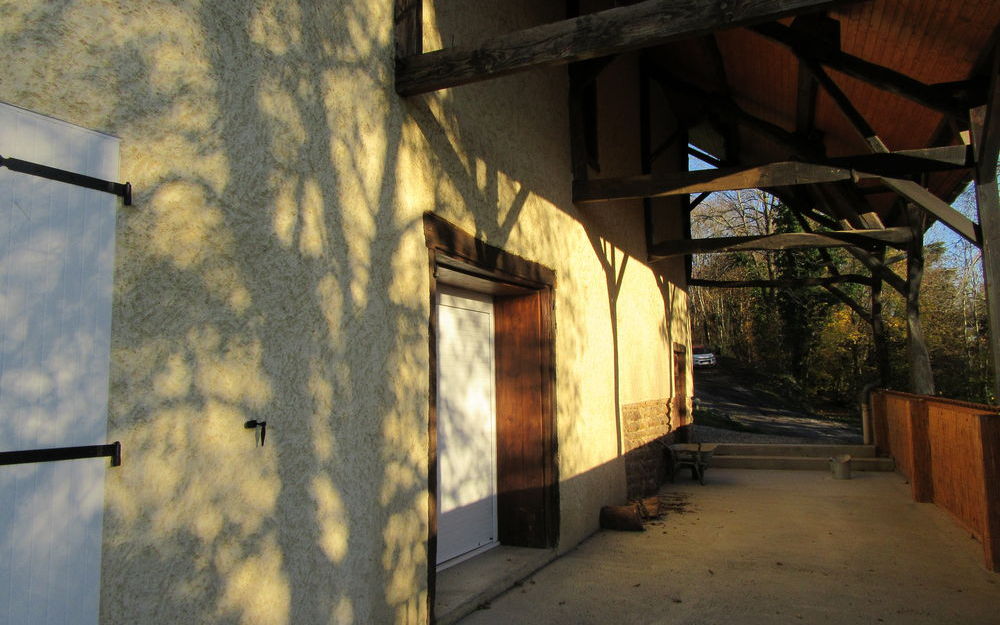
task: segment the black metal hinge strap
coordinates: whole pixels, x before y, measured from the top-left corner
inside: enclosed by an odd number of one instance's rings
[[[104,180],[35,163],[14,158],[0,156],[0,167],[5,166],[12,171],[23,173],[70,184],[113,194],[122,197],[125,205],[129,207],[132,203],[132,188],[129,182],[123,184]]]
[[[103,457],[111,457],[111,466],[121,466],[121,443],[117,441],[110,444],[41,449],[17,451],[0,452],[0,465],[7,465],[68,460]]]

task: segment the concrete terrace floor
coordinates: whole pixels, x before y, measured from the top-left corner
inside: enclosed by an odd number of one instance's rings
[[[1000,624],[1000,575],[984,569],[982,546],[937,506],[913,503],[904,479],[896,473],[855,473],[852,480],[835,481],[825,472],[708,469],[704,488],[682,477],[661,489],[660,497],[674,509],[639,533],[602,531],[462,621],[463,625],[595,624],[663,624],[734,625],[786,623],[889,624]]]

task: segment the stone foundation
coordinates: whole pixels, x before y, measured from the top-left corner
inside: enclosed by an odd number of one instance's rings
[[[666,478],[667,468],[663,446],[674,442],[678,424],[672,423],[672,415],[676,414],[675,402],[668,398],[623,405],[622,409],[627,495],[630,500],[655,493]]]

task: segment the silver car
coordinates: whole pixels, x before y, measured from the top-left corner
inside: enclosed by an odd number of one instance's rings
[[[717,366],[717,359],[714,353],[707,348],[702,346],[695,346],[693,349],[693,365],[697,367]]]

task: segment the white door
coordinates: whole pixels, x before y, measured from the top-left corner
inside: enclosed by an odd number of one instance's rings
[[[438,429],[438,523],[437,564],[452,563],[497,544],[495,416],[493,337],[493,304],[488,296],[445,287],[440,291],[438,310],[438,384],[437,407]]]
[[[118,197],[0,168],[0,452],[106,443],[106,430],[115,216]],[[104,472],[107,458],[0,466],[0,625],[95,624],[98,619]],[[117,180],[119,140],[0,103],[0,155],[30,161],[109,180]]]

